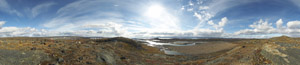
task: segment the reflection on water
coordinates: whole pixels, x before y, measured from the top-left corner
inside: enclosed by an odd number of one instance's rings
[[[195,43],[185,44],[179,44],[165,43],[161,43],[148,40],[145,40],[145,42],[149,43],[146,45],[153,46],[165,45],[174,46],[190,46],[195,45]]]

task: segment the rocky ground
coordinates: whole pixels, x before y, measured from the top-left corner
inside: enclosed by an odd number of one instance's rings
[[[163,40],[160,42],[185,41],[199,41],[212,42],[207,44],[199,44],[192,46],[164,46],[178,52],[185,53],[185,55],[169,55],[165,54],[157,48],[148,46],[137,41],[126,38],[120,37],[112,38],[92,39],[80,37],[34,37],[36,38],[28,37],[20,37],[4,38],[0,38],[0,65],[295,65],[299,64],[298,60],[300,60],[300,43],[298,38],[292,38],[284,36],[267,39],[181,39]]]

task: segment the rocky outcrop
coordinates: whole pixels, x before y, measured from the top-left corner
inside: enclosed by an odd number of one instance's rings
[[[115,53],[109,52],[103,51],[105,52],[97,53],[96,57],[97,55],[96,61],[99,62],[103,62],[109,65],[118,65],[117,62],[118,60],[120,62],[118,58],[119,57],[113,54]]]

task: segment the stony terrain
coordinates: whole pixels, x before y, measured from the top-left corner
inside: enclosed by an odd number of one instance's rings
[[[147,46],[144,42],[141,42],[121,37],[111,38],[93,39],[81,37],[22,37],[0,38],[0,65],[295,65],[299,64],[298,60],[300,60],[300,45],[299,38],[292,38],[284,36],[280,37],[276,37],[268,39],[179,39],[161,40],[160,42],[188,41],[204,41],[210,43],[202,44],[198,44],[191,46],[163,46],[170,49],[185,54],[183,55],[169,55],[163,53],[159,48]]]

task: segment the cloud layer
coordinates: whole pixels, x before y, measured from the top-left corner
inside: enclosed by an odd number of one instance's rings
[[[233,34],[238,35],[249,35],[247,36],[256,35],[272,35],[273,34],[286,35],[294,37],[298,37],[300,32],[300,21],[288,21],[286,25],[283,25],[283,21],[284,20],[280,19],[276,22],[276,26],[277,28],[267,21],[263,21],[262,19],[258,21],[253,23],[254,24],[249,25],[249,27],[253,28],[251,29],[246,29],[238,31]],[[271,37],[273,36],[269,36]]]

